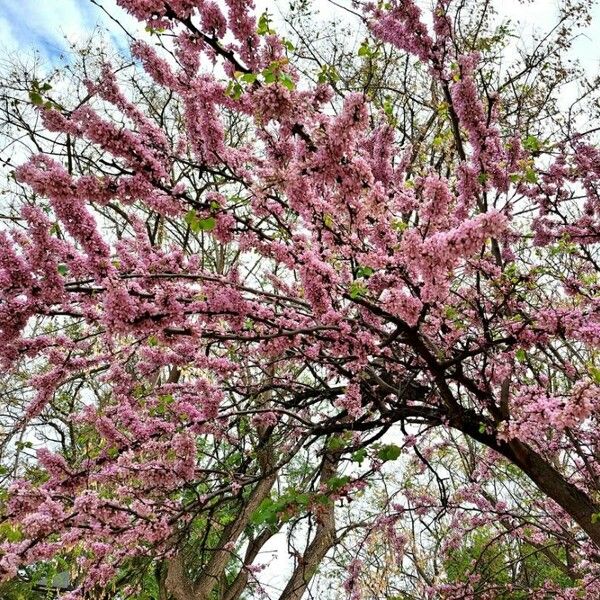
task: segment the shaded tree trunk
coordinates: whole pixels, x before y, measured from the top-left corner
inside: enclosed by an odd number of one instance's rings
[[[226,526],[221,535],[219,543],[207,565],[202,570],[200,576],[196,582],[192,582],[185,571],[184,562],[181,554],[169,561],[166,582],[167,588],[176,600],[208,600],[219,582],[232,555],[227,546],[230,542],[235,542],[248,524],[252,515],[264,499],[268,496],[276,478],[276,474],[274,472],[258,482],[248,499],[233,522]]]
[[[278,600],[297,600],[301,599],[318,567],[326,554],[335,542],[335,506],[333,500],[324,506],[317,516],[318,523],[314,537],[304,554],[300,557],[291,577]],[[324,456],[319,483],[324,486],[335,474],[339,459],[326,451]]]
[[[276,531],[269,529],[265,529],[258,537],[249,543],[244,559],[244,565],[239,572],[235,579],[225,592],[223,596],[222,600],[237,600],[246,588],[249,577],[249,571],[244,567],[251,565],[266,542],[273,537]]]
[[[480,429],[480,421],[474,412],[465,410],[460,415],[454,416],[448,421],[450,425],[467,435],[500,453],[521,469],[536,486],[539,490],[556,502],[586,533],[595,545],[600,549],[600,523],[596,522],[596,516],[600,511],[600,506],[594,502],[585,492],[566,480],[562,474],[531,447],[524,443],[517,440],[512,440],[508,442],[501,441],[494,435],[485,432]]]

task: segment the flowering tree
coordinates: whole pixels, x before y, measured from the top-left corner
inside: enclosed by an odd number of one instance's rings
[[[347,597],[502,597],[498,592],[597,598],[600,522],[597,406],[600,377],[595,361],[600,335],[598,261],[600,152],[572,120],[554,121],[554,129],[532,132],[535,115],[522,88],[514,111],[503,103],[533,66],[493,86],[487,54],[504,37],[466,46],[454,23],[463,6],[440,0],[429,28],[412,0],[365,6],[361,14],[372,35],[358,50],[370,82],[361,93],[344,87],[336,70],[326,65],[312,84],[290,42],[275,33],[266,14],[256,20],[249,1],[119,0],[161,43],[133,42],[132,52],[151,80],[141,104],[124,91],[115,68],[106,63],[73,107],[53,99],[50,86],[34,81],[28,94],[55,141],[14,171],[24,190],[19,216],[0,232],[0,357],[19,401],[10,405],[5,451],[14,455],[34,446],[33,430],[55,441],[7,470],[11,481],[4,501],[0,567],[8,579],[42,564],[69,575],[64,598],[235,599],[258,589],[259,553],[279,531],[287,528],[293,563],[279,598],[300,600],[325,557],[335,555]],[[422,114],[409,116],[382,92],[387,78],[372,81],[386,51],[420,73],[411,90],[432,90]],[[525,566],[533,554],[554,570],[548,579],[489,576],[496,560]],[[411,592],[392,583],[406,571],[418,573]],[[423,566],[426,553],[442,551],[442,568]],[[565,18],[578,18],[584,8],[569,4]]]

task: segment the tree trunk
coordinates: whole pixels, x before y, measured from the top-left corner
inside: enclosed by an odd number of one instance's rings
[[[532,449],[519,441],[513,440],[508,445],[514,453],[513,461],[535,484],[539,489],[551,498],[567,512],[573,519],[589,536],[596,546],[600,548],[600,523],[594,522],[600,510],[600,506],[594,503],[586,493],[565,480],[561,473]]]
[[[247,501],[234,521],[225,527],[219,541],[218,547],[214,550],[211,558],[207,565],[202,569],[200,576],[195,583],[191,582],[184,569],[183,560],[180,555],[169,561],[168,571],[166,583],[169,590],[176,600],[208,600],[219,581],[231,557],[231,550],[227,549],[228,544],[237,540],[247,525],[253,512],[257,509],[260,503],[268,496],[276,478],[276,474],[271,474],[258,482]]]
[[[222,600],[237,600],[246,588],[249,577],[249,572],[245,567],[252,564],[261,549],[268,540],[272,538],[276,531],[269,529],[265,529],[258,537],[249,543],[244,559],[244,564],[235,579],[225,592],[223,596]]]
[[[291,577],[278,600],[300,600],[323,558],[335,542],[335,507],[333,501],[323,507],[323,511],[318,514],[319,522],[313,539],[305,552],[298,562]],[[324,457],[320,478],[320,484],[324,485],[335,475],[338,459],[327,452]]]
[[[600,507],[583,491],[567,481],[563,475],[533,449],[524,443],[517,440],[512,440],[508,442],[499,441],[495,435],[489,434],[480,429],[480,420],[473,411],[464,410],[461,415],[456,415],[449,419],[449,424],[465,434],[502,454],[523,471],[538,488],[542,492],[557,503],[587,534],[596,546],[600,549],[600,522],[595,522],[597,513],[600,513]]]

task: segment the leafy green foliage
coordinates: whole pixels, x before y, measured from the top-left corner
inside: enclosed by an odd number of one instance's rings
[[[565,588],[573,585],[574,581],[537,549],[527,543],[502,541],[497,533],[487,527],[478,530],[466,537],[462,546],[452,552],[444,565],[447,577],[450,582],[467,582],[471,576],[476,575],[482,588],[492,585],[498,590],[497,600],[528,600],[530,588],[541,586],[546,582],[551,582]],[[551,548],[558,560],[566,564],[566,556],[561,548]],[[513,573],[510,567],[517,560],[521,568],[518,573]],[[508,584],[513,584],[513,589],[508,591]]]
[[[211,216],[203,218],[200,218],[197,214],[195,210],[190,210],[184,217],[185,221],[189,226],[191,231],[194,233],[198,233],[202,231],[208,232],[214,229],[216,225],[216,219]]]
[[[394,444],[388,444],[381,447],[377,452],[377,457],[384,462],[397,460],[400,456],[402,452],[401,448]]]

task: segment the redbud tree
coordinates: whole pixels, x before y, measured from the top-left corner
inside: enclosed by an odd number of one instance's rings
[[[338,35],[330,62],[301,27],[309,18],[302,1],[288,20],[298,45],[277,33],[267,13],[257,17],[249,0],[117,0],[120,6],[146,25],[149,36],[131,42],[134,75],[128,86],[114,60],[80,73],[82,94],[57,98],[50,84],[34,79],[28,82],[28,107],[43,129],[19,121],[36,151],[12,171],[13,210],[0,229],[0,357],[3,367],[3,475],[0,571],[5,580],[26,582],[30,591],[77,599],[233,600],[263,595],[292,600],[309,596],[361,598],[597,598],[600,594],[599,315],[600,151],[594,144],[594,86],[584,87],[568,109],[560,97],[561,83],[578,75],[561,61],[569,46],[570,22],[587,19],[586,4],[565,3],[553,46],[543,37],[518,67],[502,71],[499,55],[510,36],[507,25],[495,26],[487,3],[441,0],[425,15],[412,0],[357,4],[349,12],[364,41],[349,55]],[[266,584],[273,576],[260,553],[271,544],[290,555],[275,596]],[[586,120],[576,110],[588,100]]]

